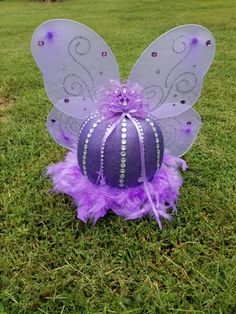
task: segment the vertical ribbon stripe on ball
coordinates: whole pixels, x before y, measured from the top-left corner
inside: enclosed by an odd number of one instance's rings
[[[142,135],[140,131],[139,127],[137,123],[130,113],[127,113],[123,112],[113,123],[109,129],[107,131],[104,136],[102,140],[102,145],[106,142],[108,138],[119,124],[122,120],[126,116],[133,124],[137,132],[138,136],[140,154],[141,166],[141,181],[139,182],[143,182],[144,189],[146,194],[152,210],[160,229],[162,229],[162,225],[160,220],[160,216],[161,216],[167,219],[170,219],[170,215],[169,215],[165,212],[159,209],[158,210],[159,202],[159,198],[158,200],[155,196],[155,202],[154,204],[149,186],[149,184],[146,173],[145,156],[145,149],[144,144],[142,139]],[[100,168],[98,177],[97,182],[98,182],[103,179],[102,169],[100,164]]]
[[[108,128],[102,140],[101,147],[101,151],[102,149],[102,147],[105,142],[106,144],[106,142],[108,138],[119,124],[126,115],[126,113],[122,113],[117,120],[114,121],[114,122],[109,129]],[[97,179],[97,183],[101,180],[105,179],[103,177],[103,172],[101,164],[100,165],[99,174]]]
[[[161,211],[158,211],[159,202],[159,198],[158,201],[156,198],[156,201],[157,205],[154,204],[149,187],[149,185],[146,173],[145,158],[145,151],[144,144],[142,140],[142,136],[138,125],[134,118],[128,113],[127,115],[126,113],[127,119],[128,117],[135,127],[138,135],[139,145],[141,164],[141,177],[144,187],[147,196],[151,206],[153,212],[160,229],[162,229],[162,226],[159,215],[163,216],[168,219],[169,215]]]

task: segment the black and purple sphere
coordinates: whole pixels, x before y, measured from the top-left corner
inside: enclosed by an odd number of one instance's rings
[[[108,184],[109,186],[122,188],[125,187],[134,187],[141,183],[141,163],[139,139],[137,129],[131,120],[125,117],[122,120],[110,134],[104,143],[105,135],[115,120],[102,118],[99,114],[95,114],[88,117],[84,122],[80,130],[78,142],[78,158],[79,166],[82,172],[92,183],[100,185]],[[162,134],[157,121],[153,116],[149,115],[146,119],[134,119],[142,136],[142,141],[144,145],[144,150],[146,174],[148,180],[151,180],[156,172],[161,166],[164,147]]]

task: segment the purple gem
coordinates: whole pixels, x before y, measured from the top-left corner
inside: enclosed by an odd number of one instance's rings
[[[151,57],[157,57],[157,52],[155,51],[154,52],[153,51],[151,55],[153,56]]]
[[[64,135],[63,136],[63,137],[65,141],[69,141],[70,140],[68,136]]]
[[[38,46],[41,46],[39,47],[44,46],[44,41],[38,41]]]
[[[64,101],[65,103],[69,103],[69,98],[65,98]]]
[[[191,125],[191,121],[189,121],[188,120],[187,125]]]
[[[206,46],[211,46],[211,40],[207,40],[206,42]]]
[[[48,33],[47,31],[47,36],[48,40],[52,40],[53,36],[53,32],[49,31]]]
[[[55,119],[51,119],[51,122],[54,123],[57,121]]]
[[[193,37],[191,41],[192,45],[196,45],[198,42],[198,40],[195,36],[194,39]]]
[[[188,134],[192,132],[192,131],[191,127],[185,127],[184,129],[183,127],[183,132],[186,134]]]
[[[185,104],[187,102],[185,100],[181,100],[180,102],[181,104]]]
[[[103,56],[101,57],[106,57],[107,56],[107,52],[105,51],[103,51],[101,55]]]
[[[69,142],[70,142],[70,137],[68,137],[62,130],[61,132],[61,136],[64,141]]]

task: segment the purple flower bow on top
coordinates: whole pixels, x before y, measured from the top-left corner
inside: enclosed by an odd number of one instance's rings
[[[119,115],[123,113],[128,113],[132,116],[137,118],[141,118],[143,119],[147,117],[149,108],[148,104],[145,100],[142,94],[143,89],[140,85],[136,84],[132,85],[128,83],[127,84],[123,84],[117,81],[111,81],[107,88],[101,88],[97,93],[97,97],[96,102],[99,108],[100,113],[105,117],[110,118],[108,117],[113,117]]]

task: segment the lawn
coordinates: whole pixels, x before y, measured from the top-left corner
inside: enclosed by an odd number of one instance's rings
[[[146,0],[113,0],[68,0],[51,4],[22,0],[3,1],[0,4],[0,109],[1,135],[1,237],[2,250],[1,261],[1,290],[0,313],[10,314],[21,313],[228,313],[236,313],[236,200],[235,196],[236,134],[235,130],[236,70],[236,2],[221,0],[196,1],[192,0]],[[150,42],[165,31],[180,24],[195,23],[208,27],[216,36],[217,50],[215,60],[205,80],[202,96],[195,107],[203,118],[203,127],[195,144],[185,157],[190,169],[183,175],[185,182],[178,205],[178,215],[170,222],[164,224],[164,230],[160,231],[154,221],[148,218],[137,221],[127,222],[111,213],[95,225],[91,223],[85,224],[76,219],[76,211],[70,199],[63,195],[50,194],[51,182],[43,176],[46,166],[62,159],[66,151],[52,141],[44,126],[47,114],[52,106],[45,93],[41,76],[31,56],[30,47],[31,36],[35,28],[44,21],[53,18],[67,18],[79,21],[94,29],[107,41],[117,57],[122,78],[126,78],[136,59]]]

